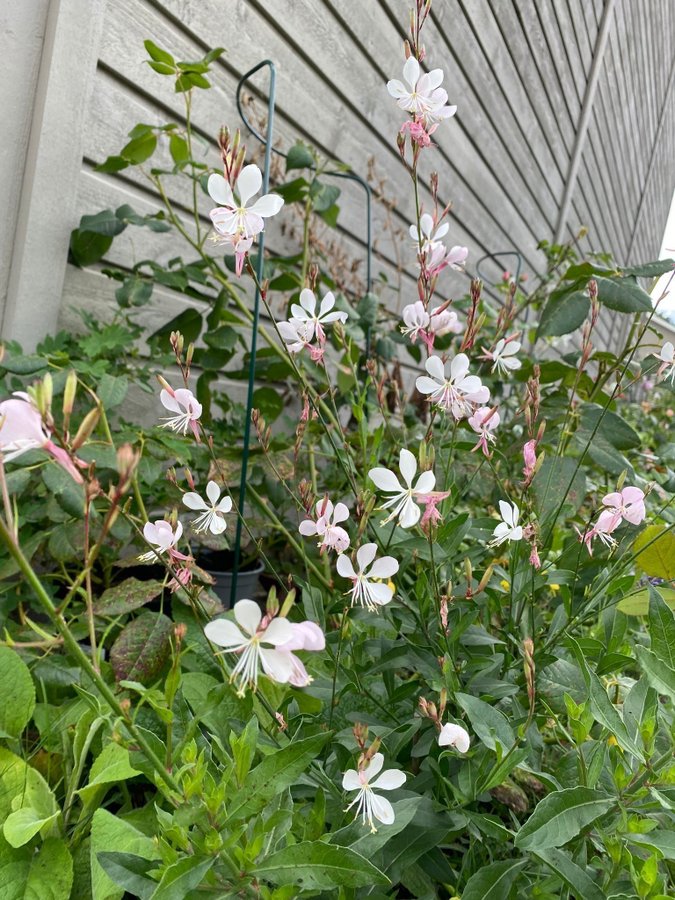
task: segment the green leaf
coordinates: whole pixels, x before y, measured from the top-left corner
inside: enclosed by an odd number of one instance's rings
[[[563,513],[567,507],[568,512],[575,512],[580,506],[583,501],[586,489],[586,477],[582,468],[577,466],[576,460],[569,458],[546,457],[531,483],[539,519],[543,523],[560,508]]]
[[[77,791],[86,803],[103,793],[98,789],[118,782],[127,780],[141,774],[139,770],[133,768],[129,760],[129,750],[112,740],[104,748],[92,765],[87,785]]]
[[[99,382],[97,390],[97,395],[106,410],[112,409],[120,404],[125,399],[128,389],[129,383],[127,378],[123,376],[115,376],[108,374],[104,374]]]
[[[113,210],[109,208],[93,215],[83,215],[80,220],[79,230],[94,233],[106,236],[112,238],[123,232],[127,224],[118,218],[116,214]]]
[[[238,338],[238,333],[230,325],[222,325],[214,330],[207,331],[204,335],[204,342],[211,348],[223,350],[232,350],[236,346]]]
[[[152,40],[146,39],[144,42],[144,47],[153,61],[164,63],[171,66],[175,66],[175,61],[173,56],[168,51],[164,50],[155,44]]]
[[[624,313],[651,311],[652,303],[650,296],[640,287],[632,276],[620,278],[613,278],[597,277],[598,293],[598,299],[605,307]]]
[[[127,160],[131,165],[139,165],[146,161],[149,157],[153,155],[157,145],[157,137],[153,132],[149,131],[133,139],[127,143],[120,152],[120,156]]]
[[[260,387],[255,390],[253,396],[253,404],[254,408],[258,409],[268,423],[273,421],[282,413],[284,406],[283,399],[275,389],[270,387]]]
[[[581,786],[553,792],[539,802],[530,818],[526,821],[517,834],[515,840],[515,845],[521,849],[538,852],[553,847],[560,847],[578,835],[589,825],[612,808],[616,801],[604,793]]]
[[[514,734],[505,716],[493,706],[473,696],[462,693],[456,693],[455,698],[465,711],[474,730],[483,743],[491,750],[496,750],[497,741],[503,749],[509,751],[516,741]]]
[[[537,332],[537,339],[544,337],[564,335],[579,329],[587,317],[590,309],[590,301],[585,287],[577,284],[570,288],[554,291],[550,296],[540,316],[539,326]]]
[[[312,168],[315,162],[312,154],[310,150],[305,144],[298,142],[289,149],[286,162],[286,172],[293,169]]]
[[[293,885],[302,890],[328,890],[339,887],[354,888],[389,883],[389,879],[367,859],[349,848],[336,846],[319,841],[311,841],[289,846],[275,853],[256,865],[254,873],[255,877],[279,885]]]
[[[18,848],[28,843],[32,838],[46,827],[54,823],[59,814],[57,810],[46,816],[31,807],[24,806],[10,814],[6,819],[3,826],[3,833],[6,840],[12,847]]]
[[[29,669],[17,653],[8,647],[0,647],[0,696],[3,700],[0,704],[0,737],[18,739],[31,718],[35,707],[35,689]]]
[[[105,161],[95,166],[95,171],[112,174],[121,171],[129,166],[129,162],[121,156],[117,155],[108,156]]]
[[[552,848],[541,851],[535,850],[536,855],[547,865],[564,881],[577,897],[587,900],[606,900],[606,895],[589,875],[566,854],[559,850]]]
[[[146,304],[151,298],[153,291],[153,282],[135,275],[124,278],[123,284],[115,291],[115,296],[118,303],[122,308],[138,307]]]
[[[180,859],[165,870],[161,880],[155,891],[151,896],[152,900],[185,900],[188,892],[199,886],[204,877],[215,862],[214,857],[204,859],[197,856],[193,856]]]
[[[196,309],[188,308],[174,317],[151,335],[148,340],[160,339],[160,346],[164,346],[168,349],[168,340],[172,331],[180,331],[184,337],[186,344],[196,341],[202,329],[202,315]]]
[[[182,136],[174,133],[170,135],[169,144],[169,148],[172,159],[178,164],[184,162],[189,159],[189,150],[187,142]]]
[[[326,184],[315,178],[310,187],[310,196],[312,199],[314,211],[318,213],[324,213],[334,206],[341,192],[337,186]]]
[[[651,650],[660,661],[675,669],[675,615],[662,598],[658,590],[650,586],[649,621],[649,629],[651,641]]]
[[[6,356],[1,362],[0,367],[10,373],[22,375],[30,375],[41,371],[49,367],[46,359],[42,357],[34,355],[21,355],[19,356]]]
[[[148,685],[158,676],[170,654],[173,622],[163,614],[144,611],[139,617],[127,624],[111,648],[110,659],[117,681],[126,680],[136,680]]]
[[[665,525],[652,524],[646,527],[638,536],[631,547],[636,555],[636,563],[648,576],[662,578],[668,581],[675,580],[675,533]]]
[[[130,853],[108,852],[97,853],[98,862],[106,873],[115,883],[130,893],[144,900],[148,899],[156,888],[157,882],[144,877],[150,869],[156,867],[156,863]]]
[[[487,865],[471,876],[461,894],[462,900],[507,900],[512,887],[521,871],[527,864],[527,859],[507,860]]]
[[[163,583],[157,580],[144,581],[131,577],[103,592],[93,605],[93,610],[96,615],[107,616],[114,616],[121,615],[142,607],[159,595],[164,589]]]
[[[675,670],[659,659],[653,652],[642,646],[636,644],[635,651],[638,661],[650,684],[658,693],[669,696],[671,701],[675,703]]]
[[[664,259],[621,269],[622,272],[627,275],[650,278],[658,277],[672,271],[675,266],[675,260],[671,259]]]
[[[121,900],[125,890],[118,887],[102,867],[98,860],[98,853],[105,851],[110,851],[133,854],[152,861],[159,857],[159,852],[153,840],[141,832],[131,824],[123,820],[104,809],[100,808],[94,812],[91,827],[90,860],[92,883],[92,900]]]
[[[112,237],[76,229],[71,233],[70,246],[71,260],[79,267],[89,266],[103,258],[112,244]]]
[[[228,819],[247,817],[259,812],[277,793],[292,785],[307,768],[323,747],[332,737],[332,733],[324,733],[296,741],[270,754],[249,773],[242,788],[231,800],[228,810]]]
[[[2,900],[70,900],[73,883],[73,861],[65,842],[59,838],[51,837],[44,841],[37,852],[32,847],[12,848],[0,836],[0,884],[2,888]]]
[[[661,829],[657,829],[646,834],[636,834],[630,833],[626,834],[627,840],[638,845],[652,848],[658,851],[660,855],[669,860],[675,860],[675,831],[671,830],[666,831]]]
[[[0,747],[0,823],[6,824],[11,815],[24,808],[31,809],[40,819],[49,819],[59,811],[54,794],[41,774],[5,748]]]
[[[595,435],[602,434],[612,446],[619,450],[625,450],[640,447],[642,443],[640,436],[628,423],[617,414],[598,405],[592,404],[584,404],[581,409],[580,422],[580,432],[589,436],[595,431]]]
[[[51,462],[41,468],[42,480],[61,508],[74,517],[84,518],[85,498],[83,486],[76,483],[68,472],[55,462]]]
[[[648,588],[626,595],[617,605],[617,609],[627,615],[643,616],[648,614],[650,596]],[[660,586],[659,591],[663,600],[671,609],[675,609],[675,589]]]

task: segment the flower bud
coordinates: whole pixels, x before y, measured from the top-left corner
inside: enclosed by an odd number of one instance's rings
[[[73,410],[77,387],[77,373],[72,369],[68,374],[64,387],[63,404],[63,414],[66,427]]]
[[[72,450],[76,450],[84,444],[94,430],[100,418],[100,410],[98,406],[90,410],[85,417],[82,422],[71,444]]]

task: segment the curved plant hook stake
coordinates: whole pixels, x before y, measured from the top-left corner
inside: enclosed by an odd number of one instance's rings
[[[238,507],[230,601],[231,607],[235,604],[240,561],[243,519],[246,496],[247,473],[250,448],[250,435],[256,365],[258,331],[260,308],[260,292],[256,286],[254,299],[247,393],[246,414],[244,426],[243,451],[240,480]],[[267,135],[266,139],[254,131],[255,136],[265,144],[262,190],[263,195],[268,192],[274,123],[276,84],[276,69],[272,60],[263,60],[242,76],[237,85],[236,96],[237,108],[244,123],[250,128],[241,108],[240,94],[243,84],[255,73],[264,67],[268,67],[270,76],[269,85]],[[265,230],[259,234],[258,247],[257,274],[258,284],[263,281]]]
[[[481,264],[490,260],[496,261],[501,258],[506,257],[515,257],[517,261],[517,265],[514,279],[518,285],[523,261],[521,254],[515,250],[501,251],[485,255],[478,260],[476,264],[476,276],[491,287],[495,287],[497,283],[490,280],[481,273]]]
[[[325,172],[324,175],[350,180],[358,184],[365,193],[366,209],[366,289],[369,294],[372,287],[372,189],[366,180],[357,174],[349,172]],[[237,110],[242,121],[253,137],[266,146],[266,155],[270,148],[270,141],[257,130],[249,121],[246,115],[241,102],[241,88],[248,78],[262,66],[266,64],[273,65],[270,61],[264,61],[244,75],[237,85],[236,100]],[[370,328],[368,328],[366,339],[366,356],[369,356],[370,342]],[[271,146],[271,152],[285,159],[287,154]],[[268,126],[268,137],[272,134]],[[307,168],[315,168],[313,165]]]

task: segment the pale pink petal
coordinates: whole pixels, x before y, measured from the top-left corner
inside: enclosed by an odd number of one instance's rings
[[[265,630],[264,634],[261,638],[262,642],[276,646],[284,644],[292,639],[294,633],[292,624],[285,618],[277,617],[272,620]]]
[[[336,567],[338,572],[342,577],[352,579],[356,577],[356,574],[352,563],[349,557],[345,555],[340,555],[337,560]]]
[[[177,399],[165,389],[162,389],[160,393],[160,400],[163,406],[168,410],[172,412],[181,413],[182,410]]]
[[[640,489],[634,486],[630,486],[623,489],[621,493],[624,503],[635,503],[644,500],[644,492]]]
[[[338,502],[335,507],[333,518],[333,523],[337,524],[343,521],[346,521],[349,517],[349,510],[347,506],[342,502]]]
[[[622,498],[621,493],[617,492],[613,492],[606,495],[603,499],[603,505],[611,507],[620,507],[622,504]]]
[[[304,536],[313,536],[317,534],[317,526],[315,522],[309,519],[307,519],[300,523],[299,528],[299,532]]]

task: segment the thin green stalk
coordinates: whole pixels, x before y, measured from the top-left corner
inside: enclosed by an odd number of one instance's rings
[[[153,767],[159,777],[172,792],[181,793],[181,788],[154,752],[144,737],[129,720],[112,690],[92,664],[89,658],[75,639],[62,616],[57,610],[34,570],[15,541],[4,520],[0,516],[0,538],[17,564],[25,579],[32,589],[43,610],[61,634],[66,648],[93,682],[110,708],[124,723],[129,733]]]

